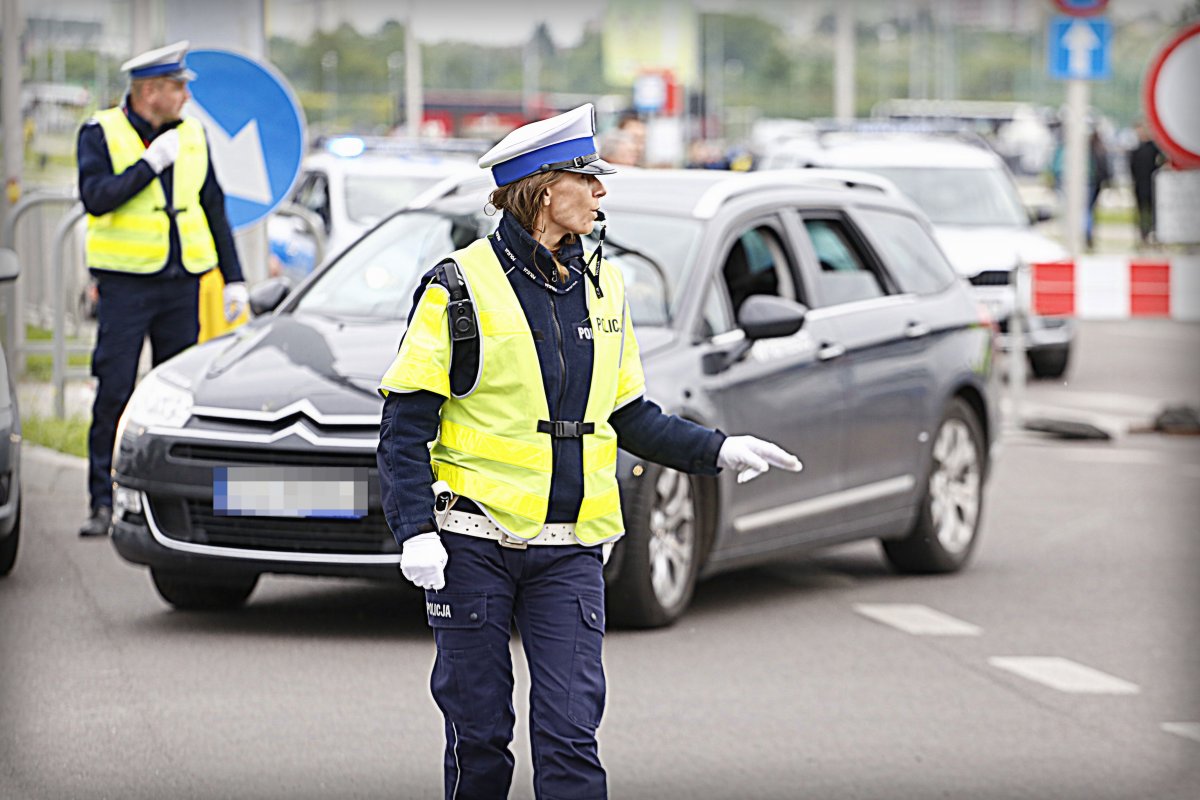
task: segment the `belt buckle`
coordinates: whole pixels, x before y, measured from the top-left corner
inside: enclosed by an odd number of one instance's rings
[[[498,542],[501,547],[517,550],[523,550],[527,549],[529,545],[527,541],[511,537],[504,531],[499,532],[500,537]]]

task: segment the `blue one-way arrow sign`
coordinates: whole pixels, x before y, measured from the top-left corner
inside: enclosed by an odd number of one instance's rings
[[[1066,16],[1056,16],[1051,20],[1048,32],[1048,64],[1050,77],[1057,79],[1084,79],[1088,80],[1105,79],[1111,77],[1110,47],[1112,35],[1112,24],[1104,17],[1085,18]]]
[[[233,230],[240,230],[262,219],[278,206],[289,194],[298,175],[305,145],[305,129],[303,112],[286,80],[269,65],[230,51],[209,49],[190,51],[187,56],[188,65],[198,76],[188,85],[193,98],[185,108],[185,114],[197,117],[204,124],[217,176],[225,192],[227,214]]]

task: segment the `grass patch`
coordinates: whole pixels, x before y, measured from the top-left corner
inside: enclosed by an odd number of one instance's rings
[[[80,457],[87,458],[87,440],[91,417],[80,415],[72,415],[63,420],[53,416],[31,415],[22,415],[21,423],[23,439],[35,444]]]
[[[1135,213],[1137,212],[1132,208],[1097,208],[1095,211],[1095,222],[1102,224],[1119,224],[1134,225],[1136,220]]]
[[[26,355],[23,377],[30,380],[40,382],[50,382],[53,378],[53,355],[46,353],[36,353]],[[26,325],[26,340],[33,342],[47,342],[53,340],[52,330],[32,325]],[[91,353],[80,353],[67,355],[67,367],[90,367],[91,361]],[[77,345],[81,341],[68,339],[67,345]]]
[[[50,382],[53,378],[53,356],[49,354],[28,354],[26,358],[26,366],[24,376],[31,380],[39,382]],[[67,357],[68,367],[90,367],[91,361],[91,354],[74,354]]]

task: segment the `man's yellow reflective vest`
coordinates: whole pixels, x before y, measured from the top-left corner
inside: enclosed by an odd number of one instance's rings
[[[91,268],[135,274],[150,274],[162,270],[168,258],[170,219],[161,182],[155,178],[140,192],[112,212],[98,216],[88,215],[86,246],[87,265]],[[196,120],[187,118],[179,126],[179,152],[174,165],[172,203],[180,239],[182,264],[187,271],[199,275],[218,264],[216,248],[200,198],[200,191],[208,171],[208,154],[203,126]],[[96,113],[94,117],[102,127],[115,174],[120,174],[142,158],[147,148],[121,108],[111,108]]]

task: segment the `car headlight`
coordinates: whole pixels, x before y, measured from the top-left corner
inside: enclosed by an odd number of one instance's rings
[[[115,443],[118,449],[125,430],[129,425],[145,428],[154,427],[181,427],[189,419],[193,405],[193,395],[189,388],[183,385],[184,381],[171,373],[155,369],[145,376],[135,389],[118,423]]]

